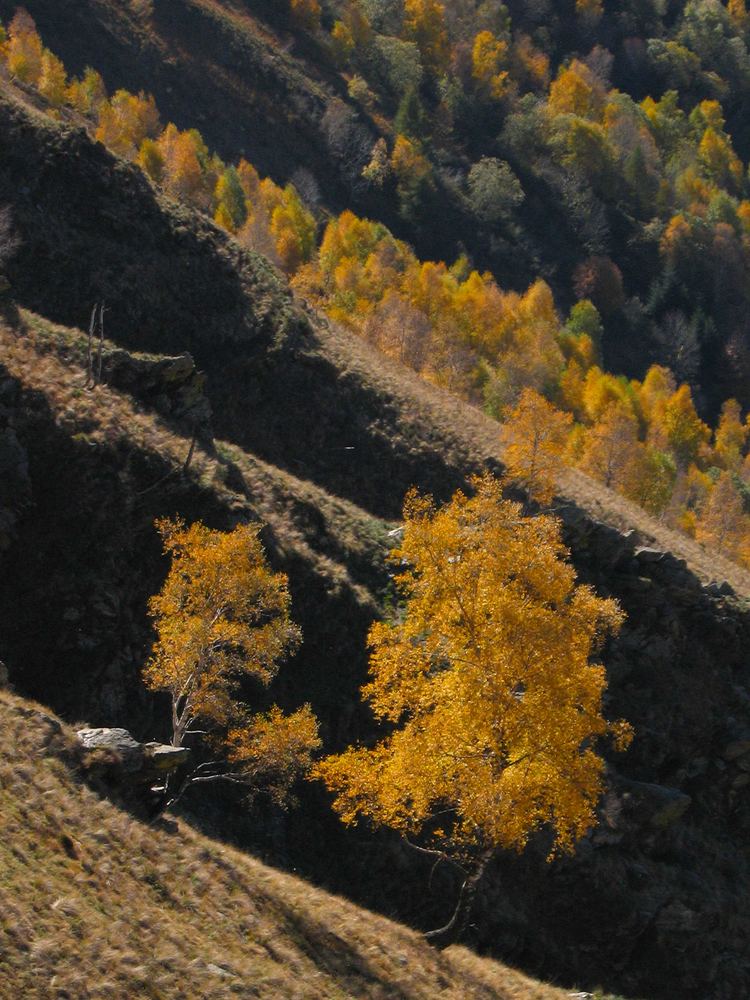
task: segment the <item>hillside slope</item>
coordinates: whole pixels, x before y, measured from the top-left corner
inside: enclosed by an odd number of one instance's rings
[[[20,689],[60,709],[68,719],[137,726],[138,737],[161,736],[158,709],[137,682],[150,637],[144,609],[165,571],[152,521],[156,515],[178,513],[223,529],[255,515],[269,522],[266,539],[272,563],[290,574],[295,616],[306,636],[301,652],[284,672],[277,698],[289,706],[309,700],[321,718],[327,749],[368,736],[372,723],[357,705],[356,689],[365,677],[365,631],[386,602],[388,581],[382,558],[406,488],[415,484],[443,498],[485,463],[498,468],[493,428],[474,412],[420,385],[342,333],[305,314],[266,261],[242,250],[208,221],[158,195],[134,168],[116,160],[81,131],[52,123],[9,96],[0,99],[0,202],[10,202],[23,243],[10,273],[17,302],[49,318],[8,310],[1,345],[0,431],[19,484],[1,503],[13,519],[0,552],[0,654]],[[559,503],[578,576],[622,602],[629,622],[604,655],[610,678],[608,713],[629,719],[637,734],[631,751],[613,762],[602,826],[570,861],[547,866],[543,846],[499,863],[480,898],[472,942],[546,976],[651,997],[732,1000],[747,995],[750,863],[746,844],[750,821],[745,743],[750,739],[750,691],[747,672],[750,612],[728,589],[703,585],[712,570],[642,546],[648,535],[627,534],[629,510],[580,479],[563,489],[593,506]],[[310,790],[297,814],[247,822],[232,802],[210,803],[201,818],[237,841],[257,845],[324,883],[421,927],[437,925],[455,888],[439,880],[425,893],[429,873],[404,856],[391,839],[341,830],[320,794]],[[193,426],[148,374],[163,356],[188,350],[206,374],[216,446],[208,435],[183,474]],[[106,384],[87,391],[82,334],[54,324],[85,325],[94,301],[107,302],[107,356],[119,348],[125,368],[142,374],[122,381],[107,361]]]
[[[210,998],[248,997],[333,1000],[354,997],[376,1000],[563,1000],[571,994],[533,981],[517,972],[454,947],[441,953],[426,945],[417,934],[271,869],[241,853],[199,835],[185,823],[155,829],[142,824],[83,785],[77,772],[73,735],[41,707],[0,691],[0,723],[5,737],[0,764],[0,997],[33,1000],[49,997],[102,998]]]

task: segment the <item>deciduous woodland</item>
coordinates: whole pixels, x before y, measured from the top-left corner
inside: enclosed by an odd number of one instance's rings
[[[573,59],[552,75],[549,58],[524,32],[513,32],[507,9],[489,3],[475,22],[435,3],[407,3],[396,34],[379,33],[372,25],[393,25],[397,5],[349,3],[330,31],[330,57],[346,76],[357,100],[376,102],[366,80],[390,92],[377,73],[411,66],[412,76],[396,114],[393,135],[378,140],[361,170],[361,183],[379,188],[392,183],[402,215],[412,215],[437,192],[429,148],[451,108],[454,131],[461,126],[459,88],[475,114],[502,113],[508,146],[530,174],[544,174],[552,160],[563,168],[578,223],[591,229],[584,241],[593,252],[573,269],[571,291],[577,300],[563,317],[548,283],[539,278],[524,292],[504,291],[489,272],[478,273],[465,255],[450,263],[422,260],[384,225],[346,211],[331,219],[316,211],[315,184],[277,186],[244,159],[230,166],[208,149],[198,130],[164,126],[152,97],[120,91],[109,97],[95,69],[72,81],[24,12],[10,22],[1,52],[8,74],[38,91],[52,115],[71,109],[85,117],[97,138],[119,155],[136,161],[157,186],[205,212],[242,243],[266,255],[289,274],[297,294],[419,374],[505,421],[529,389],[545,398],[568,427],[561,458],[698,541],[750,567],[750,422],[736,398],[725,400],[712,426],[699,416],[694,396],[702,356],[722,354],[726,380],[742,389],[750,352],[743,329],[746,257],[750,243],[750,201],[744,199],[744,169],[727,132],[721,82],[714,68],[698,75],[694,101],[671,89],[638,101],[606,85],[612,57],[596,45],[587,60]],[[746,20],[735,8],[689,3],[674,40],[650,42],[643,56],[670,83],[677,83],[682,65],[714,65],[719,54],[707,51],[709,26],[722,30],[727,51],[743,58]],[[484,156],[471,166],[465,198],[480,225],[517,228],[525,189],[507,161]],[[603,249],[612,242],[602,206],[612,201],[628,216],[635,238],[658,245],[659,276],[647,302],[627,294],[622,269]],[[648,327],[664,363],[652,364],[641,379],[613,374],[604,367],[605,332],[610,325],[622,335],[624,323]],[[291,11],[299,27],[326,45],[317,3],[294,3]],[[577,7],[580,30],[594,33],[605,12],[597,4]],[[424,107],[419,83],[442,99],[431,111]],[[468,24],[486,24],[469,44],[464,37]]]
[[[750,16],[739,0],[29,0],[0,0],[0,689],[0,713],[12,738],[0,745],[0,996],[206,996],[537,999],[560,993],[485,961],[484,954],[598,1000],[742,1000],[750,994],[750,678],[750,180]],[[399,931],[357,905],[404,922]],[[248,852],[289,873],[273,875]]]

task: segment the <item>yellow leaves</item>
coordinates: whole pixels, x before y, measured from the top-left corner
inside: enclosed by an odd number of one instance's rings
[[[503,40],[497,38],[489,31],[482,31],[475,36],[472,51],[472,72],[474,79],[480,83],[492,99],[499,100],[506,95],[509,84],[509,74],[506,67],[508,58],[508,44]]]
[[[710,430],[697,415],[689,385],[681,385],[673,395],[660,406],[652,418],[650,436],[655,443],[662,443],[669,447],[680,465],[686,466],[697,459],[702,446],[708,443],[710,436]]]
[[[166,519],[157,522],[166,553],[172,556],[172,566],[161,591],[150,599],[149,608],[158,637],[151,658],[144,671],[144,681],[153,690],[164,690],[171,693],[174,713],[174,741],[177,746],[195,718],[210,726],[227,725],[238,707],[230,695],[237,677],[248,674],[267,685],[276,674],[278,659],[298,646],[300,633],[289,617],[290,600],[284,575],[271,573],[258,538],[258,525],[240,525],[231,532],[212,531],[199,523],[189,526]]]
[[[683,213],[677,213],[670,220],[662,236],[660,243],[660,252],[674,262],[685,246],[690,244],[691,236],[691,230],[690,225]]]
[[[270,231],[275,240],[282,267],[289,273],[296,271],[300,265],[310,260],[315,247],[316,226],[314,218],[304,207],[293,185],[288,185],[284,190],[281,202],[274,209],[271,215]]]
[[[109,101],[104,101],[98,108],[98,126],[96,132],[97,139],[118,155],[130,159],[135,159],[140,145],[146,137],[155,138],[160,128],[158,111],[152,96],[146,96],[142,92],[137,96],[125,90],[118,90]]]
[[[748,426],[742,422],[740,405],[732,398],[724,403],[717,428],[715,433],[714,454],[717,464],[726,469],[732,471],[738,470],[741,465],[748,434]]]
[[[298,776],[307,772],[311,766],[313,753],[321,747],[317,720],[308,704],[290,715],[285,715],[276,705],[267,713],[253,716],[242,726],[231,729],[227,735],[228,760],[238,766],[241,774],[254,785],[263,784],[275,799],[280,802],[286,797],[293,782]]]
[[[585,64],[575,58],[567,68],[561,68],[557,78],[553,81],[550,87],[548,106],[553,115],[570,114],[596,121],[600,120],[604,108],[606,95],[604,87]]]
[[[445,8],[438,0],[404,0],[404,34],[406,38],[414,41],[419,49],[424,67],[429,71],[436,74],[443,72],[447,67],[450,56],[450,45],[445,22]]]
[[[594,425],[586,431],[579,466],[591,476],[610,488],[619,488],[624,485],[627,473],[637,453],[638,447],[638,425],[632,414],[621,402],[611,402]]]
[[[419,150],[418,145],[403,135],[398,135],[396,139],[390,160],[390,166],[401,184],[417,184],[428,179],[431,174],[431,167],[428,161]]]
[[[509,479],[522,485],[532,499],[542,504],[548,504],[552,500],[562,466],[567,439],[572,423],[572,415],[558,410],[532,389],[524,389],[518,405],[506,412],[505,421],[501,429],[501,440],[503,444],[503,457]]]
[[[591,823],[601,784],[602,760],[590,749],[581,748],[611,729],[600,713],[605,674],[588,661],[604,636],[618,628],[622,616],[614,602],[599,600],[589,588],[576,587],[555,519],[523,517],[520,506],[503,500],[499,483],[487,476],[474,482],[475,496],[459,493],[441,509],[413,490],[405,500],[403,541],[391,558],[404,569],[396,580],[405,601],[404,613],[393,624],[377,623],[370,632],[371,681],[362,692],[379,716],[396,724],[396,729],[371,750],[352,750],[319,763],[315,772],[335,794],[335,807],[346,823],[363,816],[405,832],[429,831],[438,807],[449,814],[432,836],[458,852],[485,844],[521,849],[534,829],[550,824],[558,850],[568,850]],[[629,740],[627,726],[614,730],[622,746]]]
[[[157,184],[161,184],[164,178],[165,162],[164,157],[157,142],[149,138],[143,140],[139,150],[137,161],[139,165],[150,178]]]
[[[24,11],[18,11],[10,23],[8,31],[8,39],[6,51],[6,60],[9,73],[23,82],[35,86],[37,85],[42,71],[42,63],[43,47],[34,23],[30,16]]]
[[[38,84],[39,93],[46,99],[53,108],[58,108],[65,103],[67,96],[67,76],[62,62],[48,50],[45,49],[42,56],[41,65],[41,72]]]
[[[203,161],[205,162],[206,150],[199,133],[194,130],[188,131],[179,131],[171,122],[160,135],[157,142],[164,161],[164,184],[169,193],[179,199],[201,208],[209,207],[213,186],[204,175]]]
[[[738,550],[750,533],[750,518],[744,514],[743,504],[729,472],[722,472],[713,488],[696,524],[696,540],[701,544],[710,546],[734,559],[738,554]]]
[[[709,178],[719,185],[728,189],[733,192],[737,192],[741,189],[743,177],[743,165],[732,148],[731,143],[725,135],[718,133],[713,127],[707,127],[698,147],[698,157]]]

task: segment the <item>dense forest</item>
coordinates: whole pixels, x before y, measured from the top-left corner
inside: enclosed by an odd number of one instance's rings
[[[11,20],[3,53],[8,73],[37,90],[54,113],[76,111],[110,150],[139,164],[153,182],[201,211],[288,273],[298,294],[412,369],[502,420],[516,414],[521,390],[532,389],[572,418],[559,456],[707,546],[750,566],[750,424],[742,420],[750,369],[750,335],[744,325],[750,212],[743,152],[742,94],[750,72],[744,8],[711,2],[688,4],[680,15],[648,8],[609,13],[596,3],[548,19],[541,9],[508,9],[503,4],[351,3],[324,15],[316,2],[291,4],[291,24],[316,47],[316,57],[342,73],[351,102],[329,104],[322,121],[334,157],[344,156],[354,201],[363,199],[424,246],[449,247],[430,227],[456,215],[453,262],[425,260],[381,222],[325,211],[315,177],[304,169],[282,188],[244,159],[229,165],[209,149],[199,131],[164,124],[152,96],[119,90],[110,97],[95,69],[71,79],[24,12]],[[501,287],[507,259],[525,260],[522,271],[534,280],[524,292]],[[363,120],[370,119],[382,134],[374,141]],[[538,402],[535,419],[553,418]],[[477,271],[477,260],[495,271]]]

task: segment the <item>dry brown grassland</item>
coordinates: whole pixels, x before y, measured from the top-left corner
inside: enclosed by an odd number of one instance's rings
[[[96,794],[79,781],[71,733],[43,708],[0,691],[0,726],[4,736],[0,761],[0,999],[7,1000],[60,998],[113,1000],[252,997],[275,998],[356,998],[447,1000],[563,1000],[571,993],[536,982],[501,964],[478,958],[458,946],[440,953],[424,943],[419,935],[198,834],[182,821],[168,829],[147,827]]]

